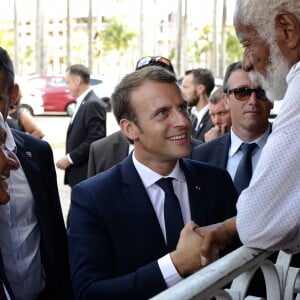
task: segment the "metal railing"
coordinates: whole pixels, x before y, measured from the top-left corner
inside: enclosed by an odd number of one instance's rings
[[[247,290],[253,276],[258,268],[262,270],[265,282],[267,299],[274,300],[300,300],[300,268],[295,268],[290,266],[292,255],[288,254],[284,251],[280,251],[275,264],[268,259],[272,252],[250,248],[243,246],[223,257],[175,285],[152,298],[154,300],[186,300],[190,299],[197,300],[208,300],[213,298],[219,300],[264,299],[247,295]],[[231,283],[232,282],[229,289],[223,289],[223,287]]]

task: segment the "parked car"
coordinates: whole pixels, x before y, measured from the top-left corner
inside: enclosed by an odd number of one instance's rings
[[[68,115],[72,115],[75,109],[76,99],[72,96],[70,94],[66,84],[65,78],[62,76],[38,75],[33,75],[28,80],[31,92],[37,98],[41,97],[44,105],[44,112],[64,112],[68,114]],[[110,94],[101,87],[104,84],[102,80],[97,78],[91,78],[91,85],[99,97],[102,98],[107,107],[107,111],[111,109],[110,102]]]
[[[32,93],[31,89],[29,88],[27,80],[23,77],[16,75],[15,80],[18,85],[19,85],[21,92],[22,96],[20,102],[20,106],[21,108],[26,110],[32,115],[40,115],[44,113],[44,104],[41,92],[36,91],[35,93]]]

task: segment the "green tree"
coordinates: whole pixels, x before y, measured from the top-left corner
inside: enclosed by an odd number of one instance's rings
[[[205,60],[207,65],[209,64],[208,63],[212,49],[212,33],[213,29],[211,25],[207,25],[203,28],[202,32],[197,41],[194,42],[193,47],[194,56],[195,60],[197,63],[201,63],[203,60],[203,55],[205,55],[205,57],[204,62]]]
[[[228,26],[227,29],[227,41],[226,46],[227,58],[229,62],[229,63],[240,60],[242,59],[244,50],[243,49],[236,36],[233,26]]]
[[[116,18],[112,18],[107,22],[104,30],[99,34],[99,38],[102,44],[102,50],[108,52],[115,51],[118,56],[118,60],[117,65],[120,66],[120,62],[122,57],[129,48],[133,40],[137,35],[129,29],[126,25],[121,22],[119,22]]]

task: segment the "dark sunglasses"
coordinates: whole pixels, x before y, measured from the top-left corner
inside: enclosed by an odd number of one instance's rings
[[[255,93],[257,99],[264,101],[268,100],[268,98],[266,96],[265,90],[261,88],[252,89],[247,87],[240,87],[242,88],[238,88],[232,89],[227,91],[227,95],[233,93],[236,99],[241,101],[245,101],[249,99],[253,92]]]
[[[145,56],[147,57],[143,57],[137,61],[136,68],[135,70],[138,70],[148,66],[159,66],[163,67],[167,69],[173,73],[175,73],[174,70],[174,69],[170,60],[164,57],[160,56]]]

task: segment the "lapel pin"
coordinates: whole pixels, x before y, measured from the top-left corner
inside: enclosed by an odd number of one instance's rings
[[[195,189],[199,191],[200,189],[201,191],[201,189],[200,185],[196,185],[195,188]]]
[[[26,151],[26,153],[25,153],[28,158],[32,158],[32,153],[30,151]]]

